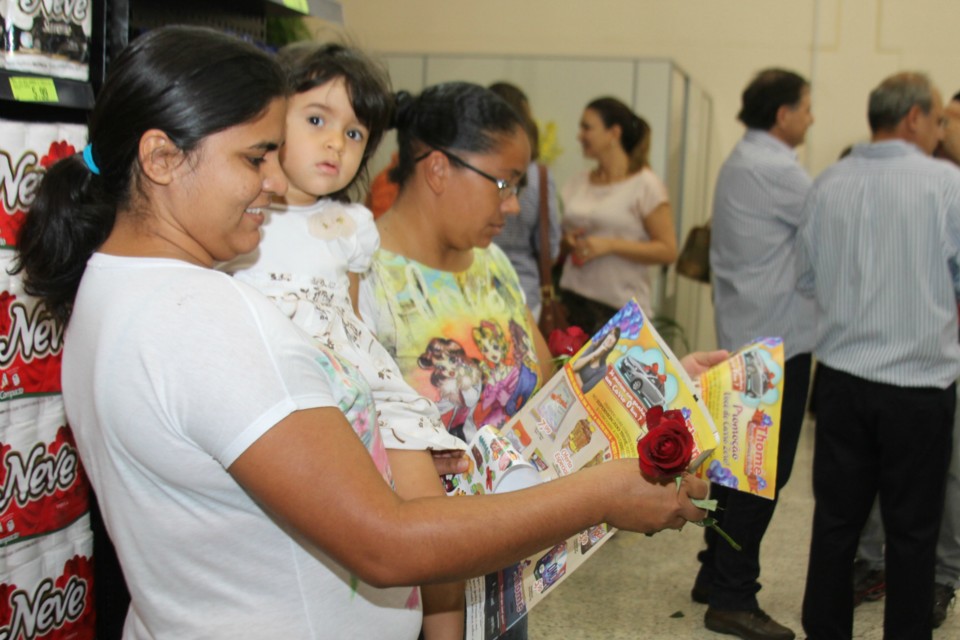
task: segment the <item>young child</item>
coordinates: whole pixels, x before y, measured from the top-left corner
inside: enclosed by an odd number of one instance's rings
[[[386,74],[360,52],[337,44],[300,43],[283,48],[278,57],[286,72],[292,93],[287,106],[286,140],[280,152],[281,164],[289,184],[285,198],[266,210],[259,249],[220,267],[267,294],[307,333],[357,366],[372,390],[379,416],[378,421],[399,496],[406,498],[444,495],[442,484],[432,460],[431,451],[464,450],[466,444],[445,430],[436,405],[413,390],[405,381],[396,364],[359,317],[356,308],[359,274],[367,270],[380,239],[370,211],[359,204],[350,204],[347,196],[366,168],[389,123],[393,100]],[[426,586],[422,588],[425,639],[463,638],[463,583]]]

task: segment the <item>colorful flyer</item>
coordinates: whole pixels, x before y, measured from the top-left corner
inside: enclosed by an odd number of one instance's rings
[[[646,414],[653,405],[681,411],[695,444],[693,468],[712,453],[719,443],[719,434],[711,416],[679,362],[634,300],[622,309],[500,429],[500,439],[495,439],[482,428],[469,446],[471,471],[448,481],[448,493],[463,494],[498,492],[530,483],[533,477],[545,482],[612,459],[637,457],[637,440],[647,433]],[[597,525],[502,571],[467,583],[467,640],[497,638],[579,567],[616,531],[606,525]]]
[[[720,445],[702,466],[699,475],[719,484],[770,499],[775,498],[777,461],[784,373],[784,352],[781,338],[764,338],[747,345],[735,353],[724,363],[703,374],[700,379],[701,392],[703,400],[719,428]]]
[[[563,371],[590,419],[606,441],[611,458],[637,457],[636,442],[647,433],[646,414],[654,406],[661,406],[666,410],[680,410],[695,443],[693,461],[701,461],[716,447],[719,439],[717,428],[707,408],[694,392],[694,385],[674,355],[635,301],[631,301],[608,321],[606,325],[564,366]]]

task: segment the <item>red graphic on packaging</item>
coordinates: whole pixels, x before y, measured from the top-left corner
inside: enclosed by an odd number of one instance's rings
[[[765,420],[766,414],[761,410],[756,410],[747,427],[747,454],[744,469],[751,492],[760,494],[760,480],[764,474],[764,460],[769,430],[769,420]]]
[[[5,290],[0,295],[0,402],[23,396],[60,393],[62,337],[62,325],[36,299],[28,298],[24,302]]]
[[[95,638],[93,596],[93,571],[92,560],[79,554],[65,562],[62,574],[55,579],[44,577],[30,591],[12,583],[0,583],[0,640],[70,640],[90,639]]]
[[[36,151],[26,150],[17,158],[13,158],[6,152],[0,150],[0,246],[15,247],[17,234],[22,224],[27,211],[34,201],[38,187],[47,169],[60,159],[77,153],[75,147],[66,141],[53,141],[46,154],[41,157]]]
[[[38,442],[26,450],[14,450],[10,444],[0,443],[0,538],[0,546],[16,541],[56,531],[66,527],[87,512],[89,504],[89,492],[87,480],[80,461],[71,430],[66,426],[60,426],[54,441],[48,444]]]

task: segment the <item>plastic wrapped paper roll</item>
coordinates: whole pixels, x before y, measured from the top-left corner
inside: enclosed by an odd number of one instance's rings
[[[0,23],[5,37],[0,42],[0,68],[83,81],[89,79],[89,55],[92,26],[92,2],[88,0],[59,1],[41,0],[0,0]]]

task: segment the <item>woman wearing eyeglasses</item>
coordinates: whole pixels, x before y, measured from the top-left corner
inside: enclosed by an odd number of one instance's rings
[[[399,93],[395,118],[399,159],[391,177],[401,188],[392,207],[377,220],[382,246],[361,286],[361,312],[397,361],[406,380],[422,394],[436,401],[448,430],[469,439],[480,425],[501,426],[552,372],[551,356],[527,307],[518,277],[507,256],[492,242],[509,217],[519,214],[518,189],[530,161],[531,147],[521,118],[504,100],[479,85],[456,82],[428,87],[417,97]],[[510,637],[526,637],[525,619],[512,629]],[[525,353],[532,342],[535,353]]]
[[[596,161],[596,168],[571,178],[562,188],[565,215],[563,245],[568,253],[559,283],[569,311],[569,320],[591,334],[599,330],[614,313],[632,298],[636,298],[646,315],[652,315],[650,265],[671,265],[677,257],[677,244],[672,213],[665,185],[649,168],[650,126],[626,105],[614,98],[606,97],[589,102],[583,113],[578,136],[585,157]]]
[[[418,391],[440,403],[448,429],[469,439],[478,426],[489,423],[499,426],[518,409],[515,394],[530,395],[529,385],[519,381],[532,361],[536,367],[537,387],[553,371],[549,352],[527,308],[517,274],[505,254],[491,242],[509,217],[519,214],[518,191],[532,152],[522,119],[505,101],[479,85],[454,81],[429,87],[416,97],[400,92],[395,117],[399,160],[392,177],[401,187],[396,202],[377,222],[382,247],[361,287],[361,311],[398,362],[405,377]],[[462,354],[456,364],[437,356],[433,345],[442,343]],[[519,357],[524,345],[513,344],[518,340],[529,340],[535,347],[533,357]],[[505,338],[499,341],[481,338],[494,334]]]

